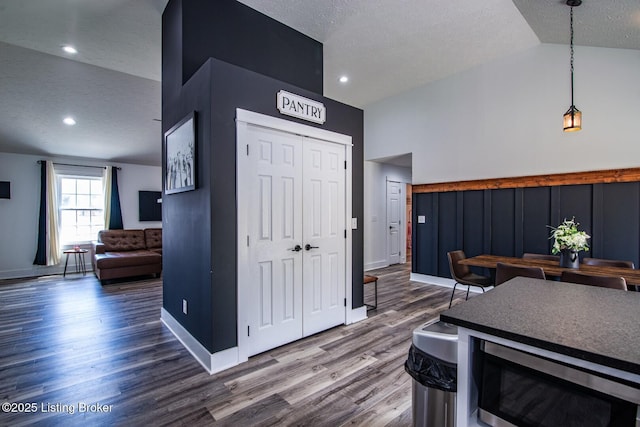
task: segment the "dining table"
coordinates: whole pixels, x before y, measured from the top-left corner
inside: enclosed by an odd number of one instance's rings
[[[618,267],[587,265],[581,263],[578,269],[561,267],[558,261],[540,259],[512,257],[486,254],[476,256],[467,258],[459,261],[460,264],[471,266],[495,269],[498,262],[503,263],[527,267],[541,267],[547,277],[560,277],[563,271],[577,271],[584,274],[599,276],[608,276],[623,277],[627,283],[639,289],[640,283],[640,269],[635,269]]]

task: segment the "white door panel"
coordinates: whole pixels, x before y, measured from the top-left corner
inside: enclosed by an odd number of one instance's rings
[[[238,276],[246,279],[244,297],[238,304],[248,304],[246,319],[249,336],[241,341],[247,345],[247,355],[253,355],[345,322],[346,247],[345,172],[345,146],[258,126],[246,125],[247,160],[238,163],[247,170],[247,188],[238,194],[246,194],[249,200],[241,205],[248,207],[245,212],[238,212],[245,220],[247,231],[247,271]],[[295,252],[296,245],[300,245],[301,250]]]
[[[303,328],[305,336],[345,323],[345,318],[345,232],[346,228],[345,207],[345,171],[344,166],[345,146],[305,137],[303,155],[304,172],[303,181],[303,232],[305,248],[303,278]]]
[[[248,125],[248,165],[253,172],[253,185],[248,189],[250,196],[248,216],[249,238],[249,267],[251,305],[254,314],[249,319],[249,356],[300,338],[302,334],[302,253],[290,250],[302,242],[302,181],[301,177],[302,155],[300,137],[283,132]]]
[[[387,224],[388,228],[387,241],[387,256],[389,264],[395,264],[400,263],[401,257],[401,205],[402,201],[401,192],[401,183],[391,181],[387,181],[387,188],[386,192],[387,196]]]

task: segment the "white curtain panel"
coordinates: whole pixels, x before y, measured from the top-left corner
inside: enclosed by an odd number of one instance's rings
[[[111,211],[112,175],[112,166],[108,166],[104,168],[103,177],[103,183],[104,205],[104,228],[109,230],[110,219],[111,215]]]
[[[59,241],[58,203],[57,186],[57,180],[56,173],[54,169],[54,165],[52,161],[46,161],[47,177],[47,190],[46,188],[47,199],[47,265],[55,265],[59,263],[61,259],[61,255]]]

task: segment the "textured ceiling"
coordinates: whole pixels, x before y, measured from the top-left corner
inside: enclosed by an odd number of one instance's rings
[[[574,8],[574,44],[587,46],[632,49],[640,49],[640,0],[583,0],[582,5]],[[512,0],[542,43],[560,43],[569,44],[569,16],[570,8],[561,0]]]
[[[161,127],[157,120],[161,110],[161,13],[168,0],[0,0],[0,151],[47,155],[74,156],[155,165],[160,165]],[[325,96],[360,107],[383,98],[453,74],[499,57],[523,50],[542,42],[568,43],[568,7],[560,0],[458,0],[451,2],[435,0],[240,0],[246,4],[324,43]],[[640,49],[640,0],[585,0],[576,11],[576,45]],[[73,127],[62,126],[61,118],[68,114],[73,115],[79,123]],[[76,56],[68,56],[60,47],[68,42],[80,50]],[[336,81],[343,73],[351,79],[346,85]]]
[[[161,165],[161,124],[153,119],[161,118],[161,13],[168,0],[0,0],[0,151],[30,154],[104,159],[109,161]],[[80,52],[72,57],[60,49],[65,44],[73,44]],[[76,126],[68,127],[62,123],[62,117],[72,115],[78,121]]]
[[[155,80],[145,79],[128,74],[22,48],[0,42],[0,151],[20,153],[94,158],[144,164],[160,164],[161,123],[153,120],[161,116],[161,84]],[[77,126],[69,127],[63,124],[62,119],[67,115],[73,116],[77,122]]]
[[[359,107],[386,97],[444,77],[501,56],[507,55],[537,45],[539,41],[511,0],[458,0],[451,2],[436,0],[341,0],[327,1],[305,0],[239,0],[251,7],[281,21],[323,43],[324,47],[324,87],[326,96]],[[351,80],[346,84],[339,83],[338,78],[344,74]]]
[[[159,81],[161,77],[161,14],[168,0],[0,0],[0,41],[22,47],[53,55],[64,56],[73,60],[138,76]],[[65,44],[72,44],[80,51],[77,55],[70,57],[62,52],[60,47]]]

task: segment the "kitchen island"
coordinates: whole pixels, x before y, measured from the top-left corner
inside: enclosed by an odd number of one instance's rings
[[[556,361],[581,369],[599,373],[626,383],[640,396],[640,293],[615,290],[561,282],[517,277],[488,292],[457,305],[440,315],[441,320],[458,326],[459,333],[458,350],[458,377],[457,426],[484,425],[477,419],[478,397],[478,360],[481,346],[487,341]]]

